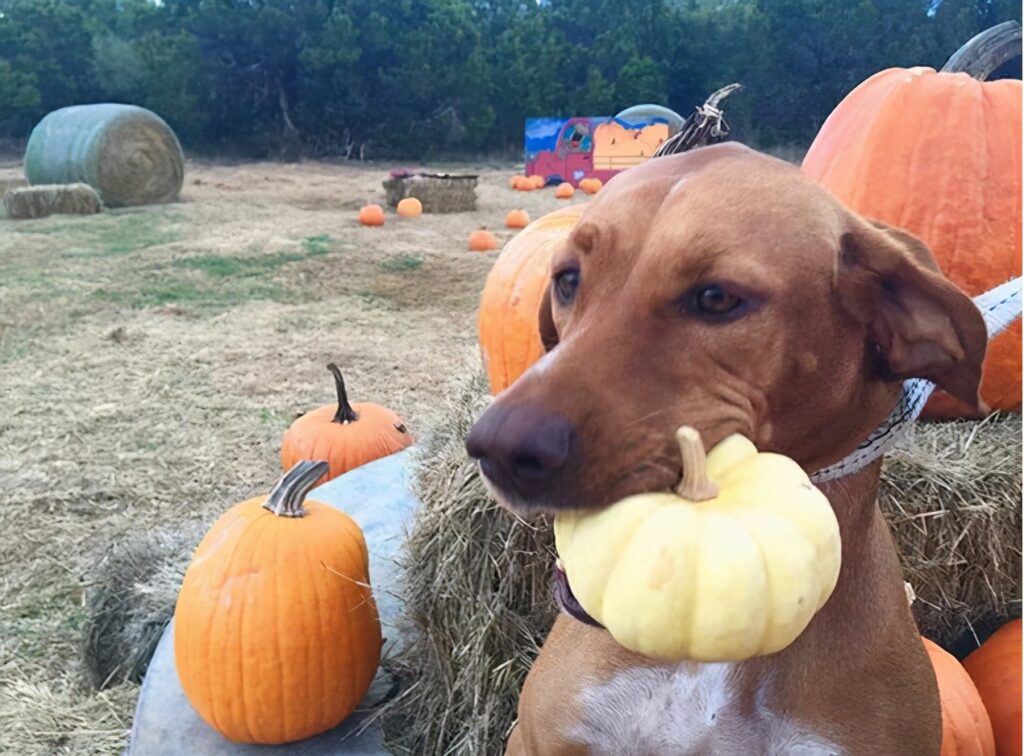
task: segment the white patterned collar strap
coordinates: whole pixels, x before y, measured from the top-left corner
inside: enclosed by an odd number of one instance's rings
[[[817,471],[811,477],[812,482],[819,483],[843,477],[859,471],[894,447],[899,439],[911,426],[920,414],[936,385],[925,379],[911,379],[904,382],[900,399],[896,407],[883,423],[855,450],[839,462]],[[1021,316],[1022,302],[1021,297],[1022,279],[1019,277],[972,299],[983,315],[990,340]]]

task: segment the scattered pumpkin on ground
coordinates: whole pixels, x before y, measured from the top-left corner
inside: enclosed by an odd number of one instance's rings
[[[555,198],[564,199],[572,198],[575,192],[574,187],[569,182],[563,182],[556,187]]]
[[[588,177],[583,179],[578,182],[579,188],[587,194],[595,194],[603,187],[603,182],[597,178]]]
[[[577,223],[587,205],[576,204],[548,213],[530,224],[504,247],[487,277],[482,295],[478,319],[479,344],[492,395],[505,389],[544,354],[539,334],[538,311],[550,279],[550,264],[553,255]]]
[[[523,176],[514,177],[512,187],[519,191],[532,191],[537,187],[534,181],[527,177]]]
[[[358,220],[362,225],[371,226],[383,226],[385,218],[383,208],[375,204],[371,204],[360,209],[358,216]]]
[[[1018,619],[1005,624],[964,660],[963,665],[977,688],[990,719],[994,735],[997,756],[1019,756],[1022,751],[1022,621]]]
[[[473,251],[488,251],[496,249],[499,246],[496,237],[489,231],[485,229],[479,229],[470,234],[468,242],[469,249]]]
[[[796,639],[831,595],[839,576],[841,550],[839,526],[829,501],[794,460],[778,454],[760,453],[750,441],[737,433],[726,438],[706,454],[698,431],[685,426],[676,433],[682,456],[683,480],[674,493],[657,492],[632,496],[599,511],[568,510],[555,516],[554,525],[556,549],[572,593],[582,608],[626,648],[659,660],[715,662],[736,661],[780,651]]]
[[[509,212],[506,217],[506,227],[513,229],[519,229],[524,228],[529,225],[530,221],[529,215],[523,209],[516,209]]]
[[[926,67],[894,68],[877,73],[856,87],[830,114],[806,155],[802,169],[858,213],[911,231],[929,246],[945,275],[972,297],[1021,274],[1022,244],[1021,129],[1022,85],[1020,80],[983,81],[991,73],[989,58],[976,54],[977,37],[954,56],[940,73]],[[1012,410],[1021,407],[1021,319],[989,343],[981,389],[982,398],[995,409]],[[937,391],[926,408],[926,416],[948,418],[963,414],[962,404],[943,392]]]
[[[534,174],[528,177],[532,183],[534,188],[538,189],[542,188],[546,185],[547,181],[542,175]]]
[[[366,402],[350,404],[341,370],[333,362],[327,366],[334,377],[338,404],[325,405],[303,415],[294,421],[283,437],[280,456],[283,470],[287,470],[303,459],[319,459],[328,462],[329,470],[323,482],[376,459],[395,453],[409,446],[413,441],[402,420],[396,413],[378,404]]]
[[[423,207],[420,200],[414,197],[406,197],[398,202],[396,210],[398,216],[405,218],[412,218],[419,217],[423,211]]]
[[[331,729],[351,714],[367,692],[378,666],[382,644],[381,629],[369,584],[367,547],[360,528],[347,514],[305,496],[327,470],[324,462],[302,461],[289,471],[269,494],[234,505],[215,523],[199,545],[184,578],[175,612],[174,638],[176,668],[186,697],[203,719],[226,738],[243,743],[276,744],[300,740]]]
[[[967,672],[957,659],[929,639],[922,638],[934,669],[938,685],[942,714],[942,737],[941,756],[996,756],[992,726],[978,691]]]

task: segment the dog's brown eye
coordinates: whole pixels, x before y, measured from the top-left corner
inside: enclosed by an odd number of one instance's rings
[[[574,269],[569,269],[557,274],[554,279],[554,290],[556,298],[561,305],[569,305],[573,300],[579,287],[580,277],[579,271]]]
[[[743,303],[742,299],[717,285],[712,285],[699,288],[694,294],[693,306],[696,311],[701,314],[711,316],[724,316],[736,313]]]

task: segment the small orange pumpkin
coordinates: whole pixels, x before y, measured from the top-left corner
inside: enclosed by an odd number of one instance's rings
[[[489,231],[485,229],[480,229],[471,233],[468,240],[468,246],[471,251],[488,251],[496,249],[499,246],[496,237]]]
[[[603,182],[597,178],[589,177],[583,179],[578,182],[579,188],[586,193],[592,195],[597,193],[603,187]]]
[[[519,191],[531,191],[537,188],[534,183],[530,178],[523,176],[514,177],[512,187]]]
[[[375,204],[371,204],[360,209],[358,216],[358,220],[362,225],[371,226],[382,226],[385,220],[383,208]]]
[[[374,403],[349,403],[343,377],[338,367],[332,363],[327,366],[334,377],[338,403],[326,405],[303,415],[294,421],[283,437],[280,456],[283,470],[288,470],[302,459],[323,459],[329,464],[329,471],[323,482],[376,459],[395,453],[409,446],[413,441],[401,418],[391,410]]]
[[[517,184],[521,179],[525,179],[527,177],[520,175],[514,175],[509,178],[508,183],[509,188],[515,189]]]
[[[1022,621],[1018,619],[1004,625],[977,649],[967,656],[963,664],[977,688],[991,720],[994,734],[997,756],[1020,756],[1022,749]]]
[[[328,466],[323,462],[302,461],[287,473],[269,494],[234,505],[215,523],[199,545],[184,578],[175,610],[174,647],[176,669],[186,696],[201,718],[228,739],[244,743],[277,744],[304,739],[335,727],[353,712],[368,690],[379,663],[383,637],[369,584],[367,547],[359,526],[347,515],[323,503],[304,499]]]
[[[518,229],[525,228],[530,222],[529,215],[523,209],[516,209],[509,212],[506,217],[506,227],[513,229]]]
[[[492,394],[497,394],[506,388],[544,354],[540,339],[538,317],[540,303],[550,280],[550,266],[552,257],[577,223],[586,205],[577,203],[546,214],[522,230],[501,251],[487,278],[482,295],[478,319],[479,343]]]
[[[536,174],[532,174],[529,178],[533,185],[533,187],[537,189],[542,188],[547,184],[546,179],[542,175]]]
[[[396,210],[398,216],[405,218],[412,218],[419,217],[423,211],[423,207],[421,202],[418,198],[412,197],[406,197],[398,202]]]
[[[568,199],[573,197],[575,192],[574,188],[569,182],[563,182],[556,187],[555,197],[561,199]]]
[[[942,737],[941,756],[996,756],[992,726],[979,693],[967,672],[957,659],[928,639],[921,638],[931,660],[937,681],[942,712]]]

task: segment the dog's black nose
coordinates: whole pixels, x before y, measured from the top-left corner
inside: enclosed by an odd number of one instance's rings
[[[474,425],[467,439],[466,445],[469,456],[479,460],[484,475],[502,492],[527,501],[538,498],[548,499],[555,492],[551,489],[559,483],[571,466],[576,444],[573,426],[566,418],[525,405],[505,406],[497,402],[487,409]]]

